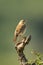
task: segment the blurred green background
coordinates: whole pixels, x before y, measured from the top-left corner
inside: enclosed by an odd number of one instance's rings
[[[28,60],[30,59],[34,59],[34,54],[32,57],[31,52],[32,49],[35,50],[39,51],[42,55],[43,53],[43,0],[0,0],[0,65],[19,65],[18,58],[17,60],[18,57],[15,49],[14,46],[13,38],[14,34],[13,35],[16,26],[21,19],[27,19],[28,21],[28,30],[26,34],[27,36],[29,34],[30,35],[31,33],[32,37],[32,38],[29,45],[26,47],[24,53],[25,53]]]

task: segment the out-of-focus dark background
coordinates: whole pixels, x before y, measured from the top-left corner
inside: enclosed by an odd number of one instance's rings
[[[29,35],[31,34],[32,36],[32,38],[29,45],[26,47],[24,52],[26,55],[27,59],[34,59],[34,56],[31,55],[31,50],[33,49],[34,51],[34,49],[38,51],[42,54],[43,54],[43,0],[0,0],[0,65],[19,65],[18,58],[17,60],[18,57],[15,49],[14,46],[13,38],[14,34],[13,35],[16,26],[21,19],[27,19],[28,21],[28,29],[26,35],[30,34]]]

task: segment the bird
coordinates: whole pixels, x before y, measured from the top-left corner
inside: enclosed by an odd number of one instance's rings
[[[26,30],[26,20],[22,20],[24,19],[20,20],[18,24],[15,29],[14,34],[14,41],[16,41],[18,37],[19,36],[23,36],[21,35],[25,34]]]

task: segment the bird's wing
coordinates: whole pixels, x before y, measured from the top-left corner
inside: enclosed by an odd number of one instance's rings
[[[19,34],[20,32],[20,35],[24,34],[26,30],[26,25],[24,24],[21,28]]]
[[[23,31],[25,28],[25,24],[21,24],[21,25],[18,24],[16,28],[17,33],[20,34],[22,31],[23,33]]]

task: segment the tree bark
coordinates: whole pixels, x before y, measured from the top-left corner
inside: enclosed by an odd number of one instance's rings
[[[31,39],[31,35],[26,37],[25,37],[21,40],[22,41],[15,44],[15,48],[17,52],[19,61],[20,61],[20,65],[32,65],[30,64],[29,64],[27,58],[25,56],[24,52],[23,52],[26,45],[29,44],[29,43]],[[34,65],[35,65],[35,63],[31,64]]]

